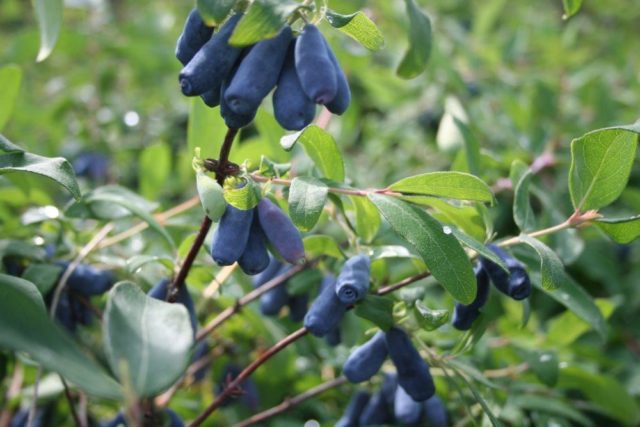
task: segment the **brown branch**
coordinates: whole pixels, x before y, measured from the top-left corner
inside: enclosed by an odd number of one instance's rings
[[[328,381],[310,389],[292,398],[286,398],[282,403],[250,417],[233,426],[235,427],[247,427],[268,419],[289,410],[303,402],[328,390],[339,386],[346,383],[347,379],[342,376],[335,379]]]
[[[69,406],[70,411],[74,421],[76,427],[86,427],[86,422],[83,422],[79,416],[76,410],[73,402],[73,398],[67,383],[61,375],[60,378],[64,388],[64,393]]]
[[[213,222],[205,215],[201,224],[200,229],[188,253],[167,293],[167,299],[170,303],[176,301],[179,289],[183,286],[186,278]],[[220,149],[218,163],[220,166],[219,170],[216,174],[216,180],[222,186],[226,177],[225,168],[228,162],[229,155],[234,139],[238,132],[238,129],[228,128],[224,141]]]
[[[281,340],[273,346],[263,353],[246,368],[232,381],[228,384],[224,390],[188,427],[196,427],[201,425],[211,413],[212,413],[228,398],[235,393],[241,386],[242,381],[248,377],[259,367],[272,357],[290,344],[296,341],[307,334],[309,332],[303,327]]]

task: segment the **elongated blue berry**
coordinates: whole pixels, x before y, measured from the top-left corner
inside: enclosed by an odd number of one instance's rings
[[[187,96],[196,96],[221,86],[224,79],[226,78],[240,54],[242,49],[228,45],[228,41],[236,25],[241,18],[241,14],[236,14],[231,17],[221,28],[219,32],[215,33],[198,51],[182,70],[179,77],[182,93]]]
[[[239,265],[244,272],[249,275],[255,275],[263,271],[268,267],[270,260],[266,245],[266,238],[260,225],[258,218],[254,211],[254,213],[248,241],[244,251],[238,261]]]
[[[188,290],[186,284],[183,284],[178,291],[176,302],[184,305],[187,309],[190,316],[191,326],[195,335],[197,328],[197,322],[194,303]],[[148,296],[160,300],[166,300],[168,288],[171,282],[167,279],[162,279],[148,291]]]
[[[275,257],[271,256],[269,258],[269,263],[266,269],[252,278],[252,281],[254,288],[258,288],[264,284],[277,276],[281,270],[283,266]]]
[[[260,296],[260,309],[262,314],[266,316],[276,316],[284,306],[288,303],[289,297],[286,287],[286,283],[281,283]]]
[[[259,397],[257,387],[251,378],[245,378],[240,384],[240,388],[242,389],[242,393],[239,398],[240,401],[251,410],[253,411],[257,410],[259,403]],[[228,363],[224,367],[221,377],[215,387],[216,394],[220,394],[224,391],[228,384],[240,374],[241,370],[238,366],[232,363]],[[229,398],[222,406],[226,406],[234,401]]]
[[[323,337],[339,324],[346,311],[346,307],[337,297],[335,293],[335,279],[331,276],[327,276],[322,281],[320,293],[312,304],[304,319],[304,325],[314,336]]]
[[[171,427],[184,427],[184,423],[181,419],[175,412],[170,409],[166,408],[161,414],[156,414],[157,418],[153,420],[154,425],[159,425]],[[124,415],[121,411],[114,418],[104,424],[103,423],[104,427],[117,427],[122,426],[127,427],[128,424]]]
[[[314,118],[316,110],[315,104],[304,92],[301,85],[296,71],[294,58],[295,40],[290,43],[286,59],[279,77],[276,89],[272,98],[275,117],[279,124],[284,128],[288,130],[300,130],[312,122]]]
[[[242,50],[240,56],[225,79],[224,79],[220,88],[220,95],[219,99],[220,103],[220,113],[225,122],[226,126],[233,129],[240,129],[249,125],[253,120],[257,112],[258,106],[254,109],[247,113],[238,113],[232,109],[226,100],[225,95],[243,59],[252,50],[252,46]]]
[[[459,330],[466,330],[470,329],[474,321],[480,314],[480,309],[486,304],[489,294],[489,277],[486,271],[479,262],[474,267],[474,273],[476,278],[477,290],[476,297],[473,302],[468,305],[464,305],[460,303],[456,303],[454,311],[452,325]]]
[[[295,64],[297,73],[302,87],[308,97],[317,104],[327,104],[333,100],[337,91],[337,78],[334,66],[330,59],[325,41],[319,29],[315,26],[311,24],[307,24],[296,41],[295,52]]]
[[[67,281],[67,285],[71,291],[76,292],[84,296],[92,296],[102,294],[110,289],[116,281],[110,272],[99,270],[87,264],[79,264]],[[57,264],[67,269],[69,262],[58,262]]]
[[[302,322],[307,312],[309,296],[306,292],[305,294],[290,296],[288,301],[289,311],[289,316],[291,320],[295,322]]]
[[[481,256],[480,260],[481,264],[487,272],[494,286],[503,293],[516,300],[521,300],[527,298],[531,292],[531,285],[529,277],[523,264],[508,253],[496,245],[490,244],[487,247],[497,254],[505,263],[509,269],[509,273],[505,272],[502,268],[492,261]]]
[[[211,361],[204,363],[209,352],[209,347],[206,341],[200,341],[196,346],[193,353],[191,360],[193,364],[198,363],[200,367],[193,373],[193,379],[194,383],[203,381],[206,377],[211,367]]]
[[[337,279],[336,286],[336,292],[338,297],[344,304],[351,305],[364,298],[369,288],[370,266],[370,257],[361,254],[350,258],[344,265]]]
[[[241,256],[246,248],[254,212],[252,209],[246,210],[241,210],[227,204],[225,212],[221,219],[213,237],[211,249],[211,256],[218,265],[223,266],[230,265],[237,261]]]
[[[292,39],[292,32],[290,26],[285,26],[276,37],[258,42],[242,60],[229,86],[224,93],[225,103],[237,114],[249,114],[256,110],[263,99],[275,86],[283,66],[289,44]]]
[[[336,424],[335,427],[359,427],[359,419],[370,398],[371,398],[370,394],[362,390],[358,390],[353,394],[343,415]]]
[[[379,371],[388,354],[385,336],[384,332],[378,332],[371,338],[367,342],[353,350],[347,359],[343,366],[343,373],[348,380],[353,383],[357,383],[368,380]]]
[[[335,97],[329,102],[325,104],[327,109],[334,114],[341,115],[347,110],[351,100],[351,93],[348,81],[336,57],[328,43],[324,39],[327,52],[336,72],[337,82],[337,89]]]
[[[396,389],[394,403],[394,414],[397,421],[404,424],[412,424],[419,421],[423,410],[423,403],[414,401],[400,385]]]
[[[393,409],[393,403],[396,385],[396,379],[394,375],[385,375],[383,383],[380,390],[373,395],[365,407],[359,419],[359,426],[376,426],[394,422]]]
[[[393,326],[386,334],[386,341],[389,354],[396,368],[398,376],[398,384],[416,401],[423,401],[434,395],[435,391],[435,386],[429,370],[429,367],[412,344],[411,340],[403,330]]]
[[[286,261],[292,264],[297,264],[304,260],[304,247],[300,233],[291,220],[277,205],[267,198],[262,198],[257,206],[257,211],[260,223],[264,232],[272,246]]]
[[[448,417],[445,406],[440,398],[436,395],[423,402],[425,415],[424,417],[426,424],[430,427],[447,427],[449,424]]]
[[[188,63],[211,37],[213,32],[213,28],[206,25],[195,7],[189,14],[185,22],[184,28],[178,39],[175,52],[176,57],[184,66]]]
[[[334,347],[340,344],[342,336],[341,332],[340,325],[337,325],[328,332],[325,336],[325,342],[330,346]]]

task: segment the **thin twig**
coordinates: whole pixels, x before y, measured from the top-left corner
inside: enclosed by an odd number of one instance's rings
[[[86,423],[81,420],[76,411],[75,407],[73,403],[73,399],[71,395],[70,390],[67,383],[62,376],[59,376],[63,385],[64,389],[64,393],[69,406],[70,411],[75,423],[76,427],[86,427]]]
[[[310,389],[292,398],[285,399],[282,403],[250,417],[233,426],[236,427],[247,427],[273,417],[290,409],[309,399],[318,395],[328,390],[339,386],[346,383],[347,379],[342,376],[335,379],[328,381]]]

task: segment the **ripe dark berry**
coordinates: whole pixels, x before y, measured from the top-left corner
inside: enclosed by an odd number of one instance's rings
[[[241,210],[227,204],[225,212],[220,221],[213,238],[211,249],[211,256],[218,265],[222,266],[231,265],[239,259],[245,250],[249,236],[254,212],[252,209],[246,210]]]
[[[403,330],[393,326],[386,334],[386,340],[388,352],[396,368],[398,376],[398,384],[416,401],[424,401],[434,395],[435,391],[435,386],[427,364],[413,345],[409,337]]]
[[[371,396],[366,391],[358,390],[353,394],[343,415],[334,427],[359,427],[359,419]]]
[[[323,337],[333,329],[338,326],[346,310],[345,306],[337,297],[335,293],[335,279],[331,276],[327,276],[322,281],[320,293],[314,301],[304,319],[304,326],[314,335],[318,337]]]
[[[402,387],[398,386],[396,389],[394,403],[394,413],[396,420],[403,424],[412,424],[419,421],[423,410],[423,403],[414,401],[406,392]]]
[[[225,101],[231,110],[238,114],[249,115],[258,108],[262,100],[275,86],[283,66],[289,44],[292,39],[292,32],[290,26],[285,26],[276,37],[258,42],[241,61],[239,66],[224,94]]]
[[[340,325],[337,325],[328,332],[325,336],[325,342],[330,346],[334,347],[340,344],[342,336],[341,335]]]
[[[302,322],[307,312],[309,296],[306,292],[305,294],[290,296],[288,301],[289,311],[289,316],[291,320],[295,322]]]
[[[445,406],[440,398],[436,395],[423,402],[425,415],[424,418],[427,425],[431,427],[447,427],[449,424],[448,417]]]
[[[269,263],[266,269],[252,278],[252,281],[254,288],[258,288],[278,275],[283,265],[274,257],[270,256],[269,259]]]
[[[388,354],[385,336],[384,332],[378,332],[371,338],[367,342],[353,350],[346,361],[343,366],[343,373],[348,380],[353,383],[357,383],[368,380],[379,371]]]
[[[386,374],[381,389],[372,396],[365,407],[360,416],[359,421],[359,426],[375,426],[394,422],[393,409],[393,402],[396,385],[396,379],[394,375]]]
[[[182,70],[179,77],[182,93],[187,96],[193,96],[200,95],[210,90],[221,87],[223,80],[226,78],[240,54],[242,49],[228,45],[228,41],[236,25],[241,18],[241,14],[236,14],[231,17],[221,28],[219,32],[215,33],[198,51]]]
[[[286,261],[292,264],[297,264],[304,260],[304,247],[300,233],[291,220],[277,205],[267,198],[262,198],[257,206],[257,211],[260,223],[264,232],[272,246]]]
[[[336,95],[337,89],[337,78],[335,68],[329,56],[326,43],[319,29],[315,26],[311,24],[307,24],[296,41],[295,52],[295,63],[298,76],[302,87],[307,96],[313,101],[318,104],[326,104],[332,101]]]
[[[185,66],[211,37],[213,32],[213,28],[206,25],[195,7],[190,13],[187,18],[182,32],[178,39],[175,52],[176,58]]]
[[[225,94],[231,83],[242,61],[242,58],[249,52],[251,48],[245,48],[242,52],[239,58],[225,79],[224,79],[220,88],[220,95],[219,99],[220,103],[220,113],[227,127],[234,129],[240,129],[249,125],[255,117],[258,107],[247,113],[238,113],[232,109],[226,101]]]
[[[476,297],[472,303],[468,305],[464,305],[460,303],[456,303],[454,311],[452,325],[459,330],[467,330],[471,328],[473,322],[480,314],[480,309],[486,304],[489,294],[489,277],[482,265],[478,263],[474,268],[474,273],[476,278],[477,288],[477,292]]]
[[[281,126],[288,130],[300,130],[312,122],[314,118],[316,110],[315,104],[305,93],[302,88],[296,71],[294,57],[295,41],[291,41],[286,59],[279,77],[277,87],[273,95],[273,106],[276,119]]]
[[[268,267],[270,260],[266,245],[266,238],[260,225],[258,218],[254,211],[252,223],[247,244],[244,251],[238,261],[239,265],[244,272],[249,275],[255,275],[263,271]]]
[[[69,289],[84,296],[92,296],[102,294],[110,289],[116,281],[110,272],[99,270],[87,264],[80,264],[77,267],[68,279],[67,284]],[[70,263],[67,262],[58,262],[57,264],[66,269]]]
[[[370,266],[370,260],[368,256],[364,255],[357,255],[346,261],[337,279],[336,286],[336,293],[338,297],[344,304],[351,305],[364,298],[369,288]]]
[[[260,298],[260,310],[263,315],[268,316],[276,316],[280,311],[289,301],[289,296],[286,287],[286,282],[278,285],[262,295]]]
[[[509,269],[509,273],[505,272],[502,268],[487,258],[481,257],[480,261],[482,265],[487,272],[494,286],[503,293],[516,300],[521,300],[527,298],[531,292],[531,285],[529,277],[523,264],[508,253],[496,245],[491,244],[487,247],[497,254],[505,263]]]
[[[327,52],[336,72],[337,80],[337,89],[335,97],[325,105],[328,110],[334,114],[341,115],[346,111],[350,103],[351,97],[350,88],[346,77],[336,57],[328,43],[324,39]]]

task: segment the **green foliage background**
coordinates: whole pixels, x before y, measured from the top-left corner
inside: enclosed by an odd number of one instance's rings
[[[385,48],[372,53],[325,23],[321,27],[349,77],[354,102],[343,117],[334,117],[327,130],[334,136],[343,155],[349,183],[357,188],[382,188],[406,176],[441,170],[470,171],[460,140],[440,119],[454,96],[467,113],[469,128],[482,148],[475,173],[493,187],[497,202],[488,211],[498,238],[520,234],[512,215],[513,191],[509,178],[514,159],[529,165],[551,160],[531,178],[532,231],[559,223],[573,212],[568,186],[571,140],[595,129],[635,122],[640,101],[640,40],[637,36],[640,11],[637,1],[587,1],[576,16],[564,21],[561,1],[532,2],[440,0],[418,2],[432,19],[433,37],[431,56],[426,72],[411,80],[401,80],[395,71],[407,46],[405,4],[399,0],[330,1],[332,9],[346,14],[363,8],[384,34]],[[23,0],[3,0],[0,6],[0,66],[15,64],[23,71],[15,106],[1,133],[33,154],[74,158],[83,151],[101,151],[112,159],[108,184],[116,184],[144,197],[123,196],[144,211],[163,211],[195,195],[195,179],[191,168],[192,148],[199,144],[207,156],[215,157],[225,131],[218,113],[182,96],[177,81],[180,66],[172,51],[192,2],[106,0],[68,2],[59,41],[47,61],[35,63],[40,38],[31,5]],[[435,366],[438,388],[454,419],[488,423],[487,408],[507,425],[637,425],[640,420],[640,332],[637,326],[639,308],[640,244],[636,241],[624,247],[611,241],[596,227],[561,232],[544,240],[561,258],[569,274],[594,298],[608,325],[597,331],[539,288],[526,306],[493,294],[485,317],[487,330],[477,343],[483,328],[469,337],[475,345],[457,353],[449,373]],[[77,219],[59,212],[71,201],[68,193],[48,181],[24,175],[0,176],[0,238],[58,245],[57,256],[70,259],[106,221]],[[338,374],[351,346],[362,342],[372,324],[350,313],[343,324],[343,345],[334,349],[309,336],[282,352],[255,373],[263,410]],[[278,320],[261,317],[254,303],[216,332],[209,342],[225,349],[204,384],[178,392],[170,407],[191,420],[213,397],[213,386],[224,364],[232,359],[244,367],[261,351],[296,328],[286,317]],[[91,255],[91,263],[115,267],[119,277],[147,287],[168,273],[157,261],[133,272],[126,262],[139,253],[173,260],[171,239],[184,257],[203,213],[198,207],[168,221],[164,238],[153,229]],[[230,158],[238,163],[248,158],[256,167],[262,154],[279,163],[292,161],[299,176],[313,168],[301,147],[285,153],[278,144],[283,133],[268,111],[261,111],[253,127],[243,130]],[[329,426],[339,417],[353,388],[344,385],[283,414],[269,425],[293,426],[311,418]],[[200,322],[204,323],[250,288],[247,278],[237,271],[213,299],[197,298]],[[628,185],[619,199],[601,212],[608,217],[626,217],[640,213],[640,170],[636,155]],[[452,309],[454,300],[429,278],[399,292],[398,302],[417,293],[431,309]],[[454,353],[467,337],[447,326],[431,332],[421,331],[416,336],[436,354]],[[419,267],[412,258],[395,258],[374,264],[374,277],[391,283],[416,272]],[[208,286],[220,269],[202,253],[188,280],[195,297]],[[208,425],[230,425],[250,414],[236,404],[215,413]],[[533,278],[539,283],[539,261],[532,250],[519,246],[513,251],[531,267]],[[343,231],[324,213],[315,229],[346,242]],[[99,400],[90,404],[90,412],[100,419],[115,414],[117,403]],[[478,215],[461,214],[461,221],[473,223],[464,230],[482,240],[486,234]],[[98,325],[79,334],[80,343],[88,349],[101,340]],[[119,217],[115,232],[127,229],[138,220],[109,208],[106,217]],[[374,244],[402,244],[384,223]],[[59,425],[72,425],[65,403],[57,404]],[[32,383],[36,368],[27,367],[25,384]],[[83,194],[98,185],[81,179]],[[436,207],[437,219],[452,219]]]

